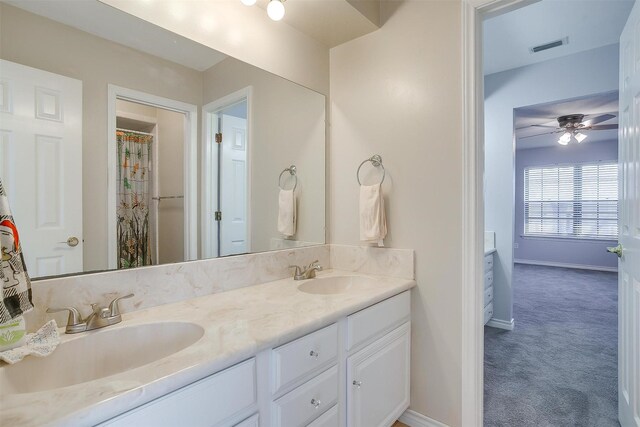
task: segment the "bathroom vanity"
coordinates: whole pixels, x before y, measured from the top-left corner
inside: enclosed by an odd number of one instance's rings
[[[105,375],[79,373],[76,379],[63,381],[64,387],[51,382],[18,387],[13,392],[1,391],[3,418],[22,425],[52,425],[142,426],[390,426],[408,407],[410,378],[410,290],[415,284],[414,280],[333,271],[322,273],[315,279],[296,281],[290,278],[122,315],[123,323],[102,330],[64,336],[58,352],[80,340],[121,337],[119,345],[129,359],[148,358],[141,364],[130,360],[134,367]],[[165,338],[164,354],[154,361],[153,353],[162,353],[162,349],[137,352],[126,350],[130,346],[146,347],[148,343],[175,335],[175,341],[185,341],[167,355],[173,347]],[[118,364],[118,348],[102,360],[89,361],[92,366]],[[18,368],[21,364],[0,368],[0,383],[7,384],[7,369]],[[20,362],[47,364],[47,358]],[[39,411],[33,411],[33,405],[39,405]]]

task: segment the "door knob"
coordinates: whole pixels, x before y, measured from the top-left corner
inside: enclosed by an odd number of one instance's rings
[[[66,243],[68,246],[73,247],[77,246],[79,244],[79,240],[77,237],[73,236],[71,237],[69,237],[66,241],[57,243]]]
[[[608,252],[616,254],[619,258],[622,257],[623,253],[623,248],[621,244],[619,244],[615,247],[607,247],[607,250]]]

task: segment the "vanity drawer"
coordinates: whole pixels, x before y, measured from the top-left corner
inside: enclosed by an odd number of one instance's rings
[[[484,258],[484,270],[485,272],[490,271],[493,267],[494,260],[493,259],[493,254],[489,254],[491,255],[486,255]]]
[[[486,289],[485,288],[484,297],[484,306],[486,307],[489,303],[493,301],[493,286],[491,286]]]
[[[358,312],[352,315],[347,317],[347,350],[350,350],[358,346],[366,343],[404,323],[410,319],[410,291],[406,291]]]
[[[196,426],[207,426],[230,425],[244,412],[248,412],[244,417],[255,411],[255,406],[257,402],[256,389],[256,372],[255,358],[239,364],[189,385],[121,415],[100,425],[112,427],[151,426],[157,427],[164,426],[170,427],[183,425]]]
[[[490,302],[484,309],[484,324],[486,324],[493,316],[493,302]]]
[[[486,289],[491,286],[493,285],[494,277],[492,269],[491,271],[485,273],[484,278],[484,288]]]
[[[338,405],[335,405],[329,410],[317,419],[306,427],[335,427],[339,425],[338,416]]]
[[[338,373],[337,366],[334,366],[306,383],[286,394],[282,397],[273,402],[272,415],[272,427],[301,427],[306,426],[321,415],[326,411],[337,403],[338,395]]]
[[[336,362],[337,358],[337,341],[338,333],[336,323],[307,335],[273,350],[272,357],[272,370],[273,374],[272,391],[275,394],[287,388],[303,381],[305,377],[309,377]]]

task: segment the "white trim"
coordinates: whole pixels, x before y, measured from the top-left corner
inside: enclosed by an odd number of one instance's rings
[[[210,141],[214,133],[211,124],[211,116],[220,110],[236,103],[246,100],[247,104],[247,143],[248,147],[247,156],[247,227],[246,232],[247,252],[251,253],[251,227],[252,221],[251,210],[251,171],[253,144],[252,145],[253,125],[252,96],[253,86],[248,86],[202,106],[203,120],[202,162],[202,187],[201,191],[202,203],[202,239],[201,246],[203,258],[219,256],[218,249],[213,250],[212,241],[217,239],[217,229],[211,227],[210,212],[214,211],[213,205],[215,201],[214,194],[218,186],[217,179],[217,174],[212,174],[215,169],[209,166],[217,163],[217,151],[211,149]]]
[[[563,237],[555,235],[527,235],[521,234],[520,237],[524,240],[529,240],[558,241],[562,242],[573,241],[576,243],[591,242],[609,242],[617,244],[618,240],[617,238],[609,239],[611,238],[603,238],[581,237],[577,237],[573,236]]]
[[[469,2],[464,1],[462,6],[463,80],[462,102],[463,108],[463,146],[462,243],[462,341],[461,346],[462,380],[461,411],[462,425],[481,426],[483,421],[484,329],[484,279],[484,222],[483,175],[484,171],[482,102],[483,98],[482,79],[477,77],[482,75],[482,59],[477,44],[481,42],[481,21],[478,10]]]
[[[590,265],[555,262],[532,260],[514,259],[514,264],[518,264],[533,265],[541,266],[556,267],[578,269],[611,272],[618,272],[617,267],[611,267]]]
[[[500,329],[509,330],[513,330],[514,328],[514,320],[512,317],[511,321],[507,321],[498,319],[491,318],[487,323],[486,326],[487,326]]]
[[[185,261],[197,259],[197,239],[198,235],[197,226],[197,132],[198,110],[196,105],[181,102],[110,84],[108,90],[107,163],[108,167],[107,174],[107,227],[108,269],[115,269],[117,265],[117,227],[115,214],[117,206],[117,195],[116,180],[117,172],[116,149],[116,100],[120,99],[169,110],[185,114],[184,175],[184,253]]]
[[[436,420],[430,418],[424,415],[412,410],[408,409],[403,413],[399,419],[399,421],[411,427],[448,427],[447,425]]]
[[[484,348],[483,319],[484,297],[483,293],[484,219],[483,177],[484,173],[484,107],[482,55],[482,22],[484,17],[498,15],[530,3],[532,0],[463,0],[461,18],[463,52],[461,60],[463,81],[461,102],[463,106],[463,155],[462,160],[463,180],[462,203],[462,290],[462,326],[461,361],[462,367],[461,424],[465,426],[479,426],[483,425]]]

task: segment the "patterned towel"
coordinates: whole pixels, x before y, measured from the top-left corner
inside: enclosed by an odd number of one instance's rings
[[[0,281],[2,288],[0,295],[0,325],[8,322],[33,308],[30,281],[27,271],[20,245],[19,235],[13,219],[6,194],[0,179]]]

